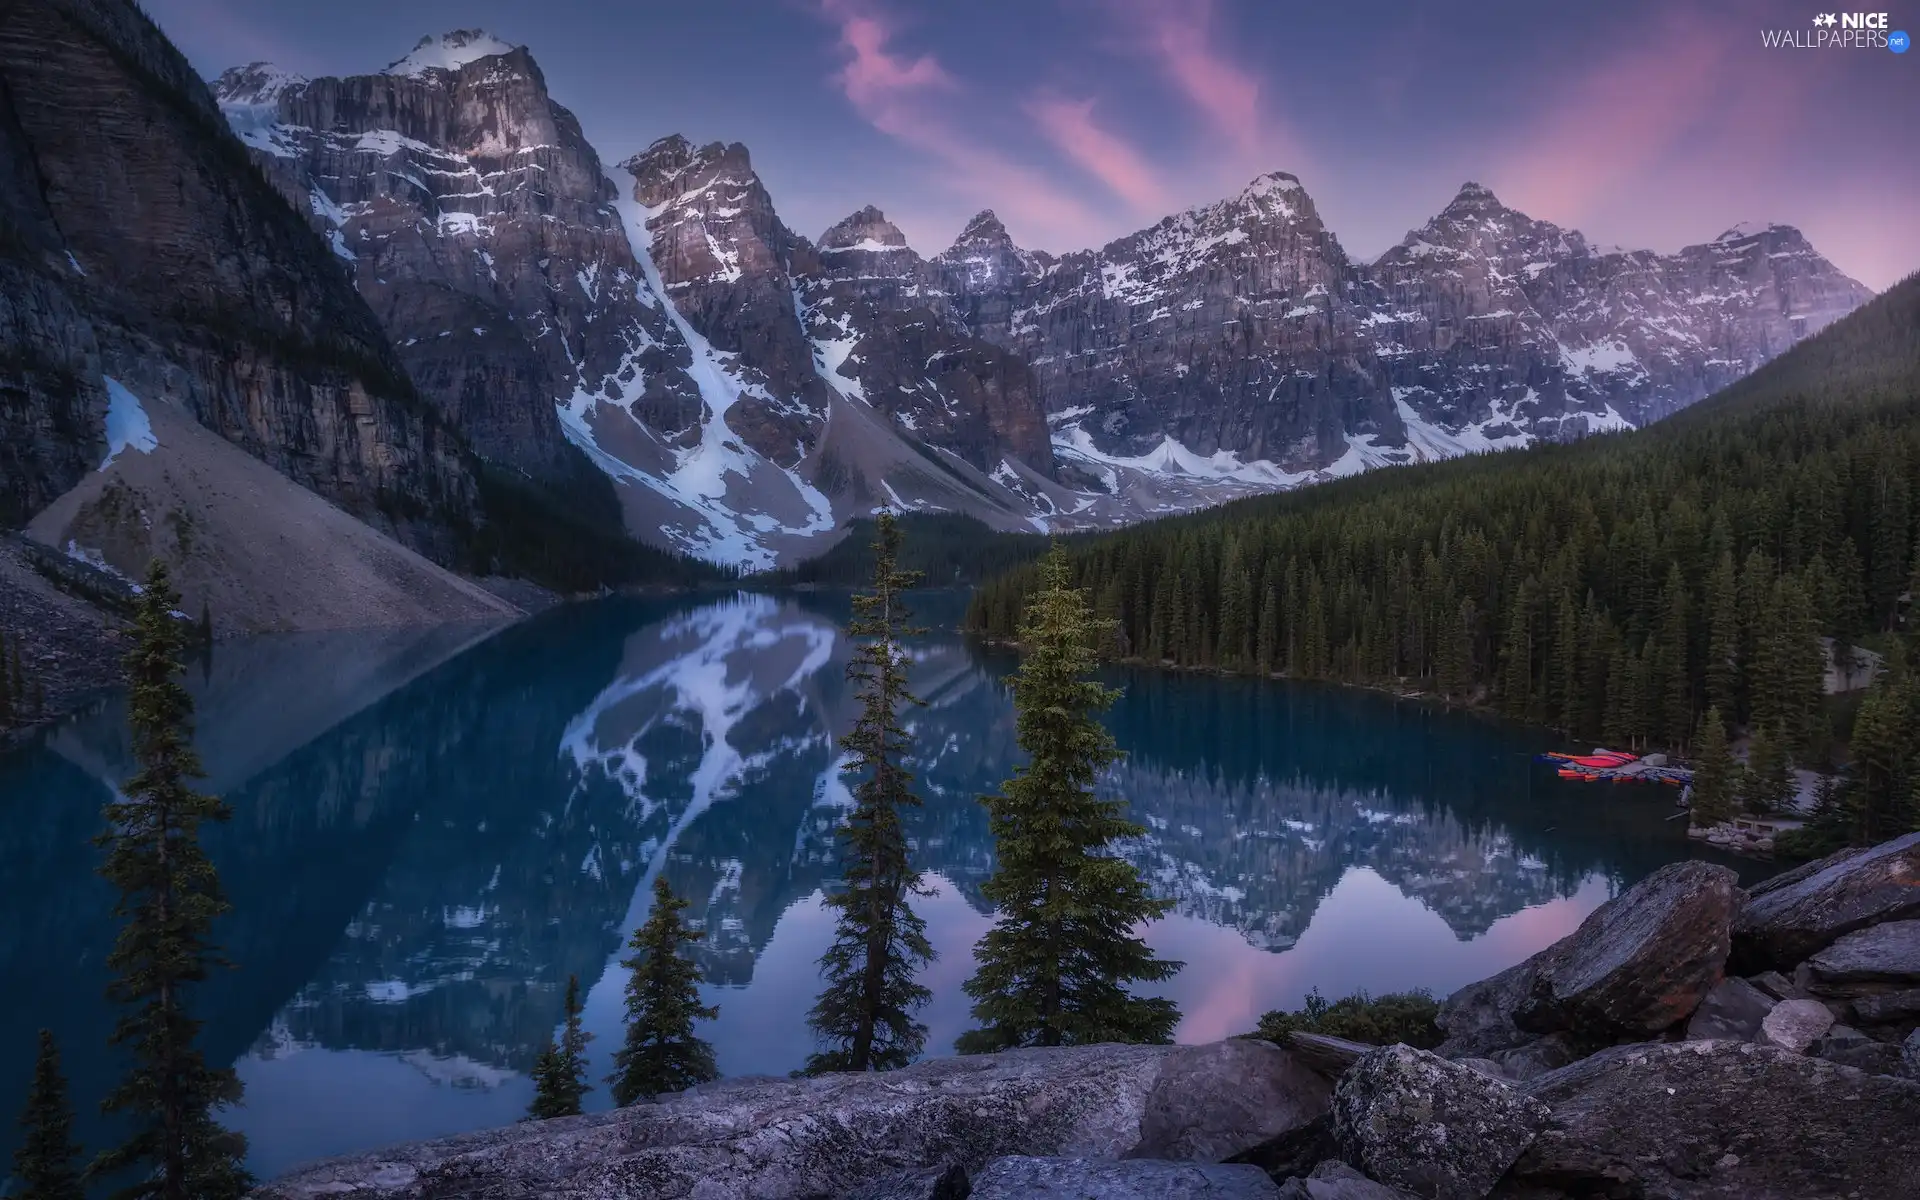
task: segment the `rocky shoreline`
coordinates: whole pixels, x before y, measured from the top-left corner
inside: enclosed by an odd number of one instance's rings
[[[1742,891],[1727,868],[1696,862],[1670,864],[1598,909],[1573,934],[1526,961],[1449,997],[1438,1020],[1448,1039],[1434,1051],[1292,1034],[1284,1046],[1248,1038],[1195,1046],[1098,1045],[929,1060],[890,1074],[735,1078],[610,1112],[520,1125],[314,1164],[260,1188],[256,1200],[483,1198],[593,1200],[1139,1200],[1206,1196],[1214,1200],[1561,1200],[1642,1197],[1676,1200],[1873,1200],[1920,1195],[1920,832],[1869,850],[1847,850]]]

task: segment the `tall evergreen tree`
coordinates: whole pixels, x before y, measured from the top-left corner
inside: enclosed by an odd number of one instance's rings
[[[581,1115],[584,1094],[594,1089],[586,1080],[587,1065],[585,1047],[592,1035],[585,1031],[581,1023],[582,1006],[577,975],[570,975],[565,995],[563,1029],[557,1040],[551,1038],[532,1071],[537,1091],[528,1113],[532,1118],[541,1119]]]
[[[20,1121],[24,1136],[14,1155],[14,1177],[24,1189],[15,1200],[85,1200],[76,1160],[81,1152],[71,1135],[73,1114],[52,1030],[40,1029],[38,1037],[38,1054],[28,1099]]]
[[[902,595],[918,578],[896,568],[900,536],[890,513],[877,516],[872,591],[855,597],[848,633],[861,642],[846,672],[858,684],[862,711],[842,743],[848,754],[847,772],[855,777],[854,807],[841,829],[842,886],[824,901],[837,914],[835,939],[820,960],[827,984],[809,1016],[809,1026],[825,1048],[808,1059],[806,1072],[889,1070],[907,1065],[922,1052],[927,1029],[913,1015],[932,995],[914,976],[934,956],[922,919],[911,908],[911,897],[927,893],[911,861],[902,813],[919,805],[905,761],[910,745],[898,718],[902,707],[921,703],[909,692],[903,638],[917,633]]]
[[[1705,827],[1730,821],[1737,813],[1736,797],[1739,781],[1738,766],[1732,756],[1720,712],[1717,708],[1710,708],[1702,720],[1695,742],[1695,772],[1691,788],[1691,824],[1696,827]]]
[[[1747,761],[1740,792],[1741,805],[1750,813],[1763,815],[1783,812],[1790,807],[1797,788],[1786,741],[1774,727],[1763,727],[1755,730],[1749,741]]]
[[[1170,1000],[1129,995],[1127,984],[1165,980],[1183,964],[1158,959],[1135,930],[1138,925],[1165,912],[1171,902],[1152,898],[1134,865],[1107,852],[1112,842],[1146,832],[1124,816],[1122,803],[1095,795],[1096,778],[1120,753],[1096,716],[1110,706],[1117,694],[1093,681],[1095,631],[1083,593],[1072,588],[1066,554],[1057,546],[1042,563],[1039,588],[1030,601],[1022,637],[1026,655],[1012,679],[1018,742],[1031,758],[995,796],[984,797],[996,842],[997,870],[982,889],[999,910],[996,922],[976,948],[978,971],[964,986],[981,1027],[963,1034],[955,1045],[964,1054],[1027,1046],[1169,1041],[1179,1014]]]
[[[626,988],[626,1038],[608,1080],[615,1103],[623,1108],[639,1099],[682,1090],[719,1077],[711,1045],[694,1035],[694,1022],[717,1018],[718,1008],[699,1003],[700,969],[682,954],[680,947],[700,939],[704,934],[688,929],[679,916],[689,902],[674,895],[663,875],[654,879],[652,913],[628,944],[635,954],[621,962],[631,973]]]
[[[156,559],[149,568],[134,620],[135,643],[126,660],[132,744],[140,769],[106,810],[107,831],[96,840],[107,850],[101,873],[121,893],[114,912],[126,922],[107,957],[110,998],[126,1006],[110,1040],[130,1053],[134,1066],[102,1104],[106,1112],[124,1117],[133,1128],[126,1140],[100,1157],[91,1169],[105,1176],[135,1170],[141,1177],[114,1193],[120,1200],[237,1200],[251,1184],[244,1167],[245,1139],[218,1125],[215,1110],[239,1102],[242,1086],[234,1070],[211,1068],[196,1041],[201,1024],[186,1007],[194,988],[214,965],[225,965],[211,941],[212,922],[228,907],[217,875],[198,838],[202,822],[227,820],[231,812],[219,799],[193,791],[188,781],[203,775],[191,741],[193,701],[179,682],[184,630],[173,614],[179,602],[163,564]]]

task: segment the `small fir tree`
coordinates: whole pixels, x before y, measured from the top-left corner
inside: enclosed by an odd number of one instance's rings
[[[1749,743],[1746,767],[1740,791],[1741,805],[1750,813],[1763,815],[1781,812],[1791,807],[1797,788],[1785,741],[1773,727],[1762,727],[1754,732]]]
[[[1069,586],[1069,561],[1057,545],[1043,562],[1021,635],[1026,655],[1012,678],[1019,744],[1031,756],[996,796],[985,797],[998,858],[997,871],[982,889],[998,910],[998,919],[976,948],[978,971],[964,986],[980,1026],[957,1039],[961,1054],[1019,1047],[1107,1042],[1168,1042],[1179,1015],[1171,1000],[1130,996],[1128,982],[1165,980],[1183,964],[1158,959],[1134,929],[1166,911],[1171,902],[1152,898],[1135,866],[1106,852],[1114,841],[1142,835],[1143,827],[1125,818],[1121,801],[1098,798],[1093,787],[1100,772],[1119,757],[1114,741],[1096,717],[1117,695],[1091,679],[1097,633],[1083,593]]]
[[[849,755],[848,773],[856,776],[855,805],[841,829],[843,887],[825,897],[826,906],[838,913],[834,940],[820,961],[827,984],[809,1016],[809,1026],[825,1048],[809,1058],[805,1072],[888,1070],[907,1065],[921,1053],[927,1029],[912,1016],[932,995],[915,980],[915,971],[935,957],[922,920],[911,908],[910,897],[927,893],[912,864],[901,814],[920,805],[904,762],[910,744],[897,716],[903,707],[920,703],[908,690],[905,651],[899,639],[921,631],[913,627],[901,594],[916,583],[919,574],[896,569],[901,536],[890,512],[880,511],[875,523],[873,590],[853,598],[855,616],[847,632],[863,641],[846,672],[860,687],[861,713],[842,743]]]
[[[1708,710],[1696,737],[1696,766],[1691,788],[1691,824],[1697,827],[1706,827],[1727,822],[1735,816],[1738,766],[1732,756],[1719,709],[1714,707]]]
[[[700,969],[680,952],[682,946],[701,939],[703,933],[688,929],[679,916],[689,902],[674,895],[663,876],[655,877],[652,913],[628,944],[637,953],[622,962],[631,972],[626,991],[626,1036],[609,1080],[615,1103],[624,1107],[639,1099],[682,1090],[718,1077],[712,1047],[693,1033],[695,1021],[717,1018],[718,1008],[699,1004]]]
[[[592,1036],[583,1029],[581,1021],[582,1006],[577,975],[570,975],[565,995],[563,1030],[558,1040],[551,1039],[537,1061],[533,1073],[537,1092],[528,1113],[537,1119],[581,1115],[583,1094],[594,1089],[586,1081],[586,1064],[585,1046]]]
[[[136,609],[133,649],[128,653],[129,718],[139,770],[106,810],[107,831],[96,840],[107,850],[101,873],[121,893],[114,914],[126,921],[107,958],[110,998],[127,1007],[109,1040],[131,1053],[133,1067],[102,1103],[104,1111],[120,1116],[133,1127],[125,1142],[101,1155],[90,1170],[105,1176],[133,1170],[140,1176],[115,1193],[117,1200],[239,1200],[252,1182],[244,1167],[245,1139],[218,1124],[215,1110],[239,1102],[242,1086],[232,1068],[213,1069],[196,1043],[201,1023],[186,1008],[194,984],[203,981],[213,965],[226,965],[211,940],[212,922],[228,908],[217,874],[198,839],[202,822],[227,820],[231,812],[219,799],[193,791],[188,782],[203,774],[191,741],[193,703],[177,677],[181,670],[182,628],[172,614],[179,602],[163,563],[152,562]]]
[[[75,1162],[81,1151],[70,1135],[73,1115],[54,1037],[49,1029],[38,1031],[38,1055],[28,1100],[20,1121],[24,1137],[14,1156],[14,1175],[24,1190],[17,1194],[17,1200],[84,1200],[81,1178]]]

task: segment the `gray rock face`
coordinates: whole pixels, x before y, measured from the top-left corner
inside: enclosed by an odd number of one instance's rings
[[[1901,1049],[1903,1067],[1908,1076],[1920,1082],[1920,1029],[1916,1029],[1903,1043]]]
[[[1805,1053],[1812,1044],[1827,1033],[1834,1023],[1833,1013],[1824,1003],[1810,999],[1785,1000],[1770,1010],[1762,1021],[1758,1042],[1797,1053]]]
[[[1035,1157],[1004,1157],[991,1162],[973,1181],[970,1200],[1268,1200],[1281,1194],[1273,1181],[1260,1168],[1244,1165],[1207,1165],[1149,1160],[1113,1161]]]
[[[955,1167],[972,1174],[1002,1155],[1118,1159],[1183,1148],[1221,1157],[1282,1138],[1326,1086],[1271,1044],[1241,1043],[1255,1052],[1200,1047],[1094,1046],[932,1060],[886,1075],[839,1075],[807,1080],[733,1080],[603,1114],[512,1127],[319,1164],[272,1182],[257,1194],[275,1200],[347,1195],[426,1199],[454,1194],[512,1198],[646,1195],[650,1200],[807,1197],[842,1194],[866,1186],[933,1186],[917,1174]],[[1239,1074],[1214,1079],[1215,1107],[1205,1106],[1204,1072],[1231,1069]],[[1243,1094],[1267,1097],[1276,1107],[1254,1112]],[[1309,1091],[1289,1099],[1296,1081]]]
[[[1279,1189],[1280,1200],[1414,1200],[1411,1194],[1372,1180],[1340,1160],[1330,1160],[1317,1166],[1309,1176],[1290,1178]]]
[[[869,1183],[841,1196],[836,1200],[969,1200],[969,1182],[966,1172],[956,1164],[899,1173]]]
[[[1920,833],[1914,833],[1867,850],[1846,850],[1754,888],[1734,924],[1732,962],[1744,974],[1770,969],[1787,970],[1850,933],[1878,923],[1920,918]]]
[[[1286,1035],[1286,1045],[1299,1059],[1320,1073],[1335,1078],[1344,1073],[1354,1062],[1374,1048],[1369,1045],[1327,1035],[1293,1030]]]
[[[1896,1197],[1920,1194],[1920,1086],[1760,1045],[1705,1041],[1616,1047],[1533,1082],[1529,1093],[1553,1109],[1553,1122],[1517,1160],[1504,1186],[1514,1195],[1665,1196],[1704,1200],[1800,1200],[1814,1196]]]
[[[1811,989],[1824,994],[1861,985],[1920,986],[1920,920],[1885,922],[1847,935],[1807,960]]]
[[[1563,1032],[1545,1036],[1511,1049],[1492,1052],[1489,1058],[1505,1077],[1516,1080],[1528,1080],[1566,1065],[1578,1057],[1573,1040]]]
[[[1920,987],[1898,991],[1857,997],[1852,1002],[1853,1018],[1863,1024],[1875,1024],[1890,1023],[1920,1018]]]
[[[1428,1052],[1394,1045],[1367,1054],[1342,1078],[1333,1101],[1334,1131],[1344,1158],[1376,1180],[1437,1200],[1480,1200],[1549,1120],[1549,1109],[1511,1086]]]
[[[1737,891],[1731,870],[1696,861],[1665,866],[1591,913],[1575,933],[1507,971],[1455,993],[1443,1005],[1437,1021],[1450,1036],[1439,1052],[1447,1057],[1494,1056],[1530,1041],[1528,1036],[1566,1032],[1577,1041],[1603,1042],[1642,1037],[1664,1030],[1685,1019],[1723,976]]]
[[[1758,1035],[1762,1022],[1778,1001],[1744,979],[1729,977],[1713,988],[1702,1001],[1687,1024],[1686,1037],[1691,1040],[1726,1039],[1749,1042]]]
[[[1899,1074],[1901,1070],[1901,1050],[1898,1044],[1879,1041],[1856,1029],[1846,1026],[1836,1025],[1807,1048],[1807,1054],[1874,1074]]]
[[[1140,1121],[1140,1143],[1132,1153],[1144,1158],[1217,1163],[1249,1149],[1247,1130],[1273,1130],[1275,1136],[1300,1129],[1328,1112],[1331,1086],[1295,1054],[1262,1041],[1233,1039],[1187,1048],[1168,1058],[1155,1083]]]
[[[468,518],[474,516],[474,484],[461,443],[420,409],[379,325],[320,240],[256,173],[183,56],[126,0],[25,0],[8,6],[0,37],[0,91],[9,97],[0,118],[0,224],[9,232],[0,248],[0,395],[27,400],[24,409],[0,403],[0,505],[22,516],[72,484],[104,458],[105,375],[146,398],[173,402],[228,441],[350,512],[398,534],[416,548],[449,558],[455,533],[440,518],[388,519],[395,500]]]

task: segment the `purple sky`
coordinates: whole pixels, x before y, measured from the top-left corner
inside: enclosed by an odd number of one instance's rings
[[[865,203],[879,204],[924,254],[944,249],[974,210],[992,206],[1023,245],[1059,251],[1099,244],[1180,209],[1231,194],[1262,170],[1293,171],[1351,254],[1370,259],[1441,208],[1465,179],[1487,183],[1509,205],[1609,243],[1671,251],[1745,220],[1795,223],[1843,270],[1878,290],[1920,267],[1920,51],[1765,49],[1761,29],[1811,30],[1818,0],[1479,0],[1321,0],[584,0],[145,0],[145,5],[205,75],[261,58],[310,75],[377,71],[425,34],[478,25],[533,50],[557,100],[575,111],[610,164],[665,134],[745,142],[785,221],[810,237]],[[1890,27],[1920,33],[1920,0],[1881,0],[1912,6],[1889,14]]]

